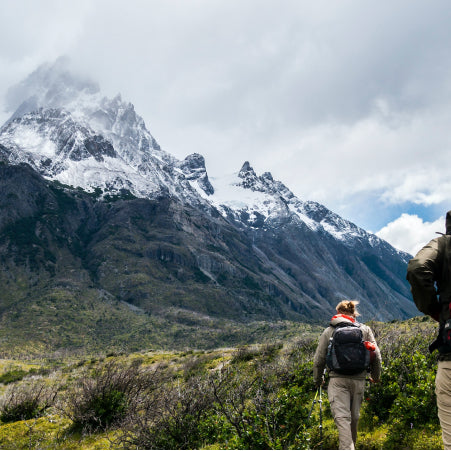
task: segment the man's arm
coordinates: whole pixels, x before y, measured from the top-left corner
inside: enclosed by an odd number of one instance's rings
[[[408,262],[407,279],[411,286],[411,290],[414,302],[419,310],[437,320],[440,312],[440,305],[437,298],[437,293],[435,285],[439,268],[443,258],[443,253],[440,249],[440,237],[432,240],[418,252],[416,256]]]

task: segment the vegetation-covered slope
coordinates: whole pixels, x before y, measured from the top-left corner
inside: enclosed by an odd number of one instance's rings
[[[152,200],[135,198],[124,190],[121,195],[100,197],[100,191],[90,193],[45,180],[27,165],[0,164],[0,336],[3,352],[39,352],[43,349],[115,349],[131,351],[145,347],[182,349],[187,346],[207,349],[222,346],[230,346],[264,340],[267,329],[277,324],[283,338],[302,327],[294,323],[325,322],[337,301],[346,296],[356,297],[366,318],[407,318],[416,312],[404,280],[405,262],[398,256],[370,254],[377,251],[364,244],[352,250],[326,236],[322,237],[295,224],[280,224],[276,230],[244,231],[214,211],[208,213],[165,196]]]
[[[323,441],[320,438],[318,403],[308,419],[315,393],[312,376],[312,359],[319,333],[307,333],[289,341],[210,351],[167,352],[145,351],[133,354],[18,360],[1,361],[0,447],[20,449],[113,449],[117,448],[160,449],[333,449],[338,447],[338,436],[330,415],[327,394],[323,392]],[[418,318],[402,323],[371,323],[381,349],[384,364],[381,383],[367,387],[359,428],[358,449],[441,449],[442,445],[435,403],[434,384],[436,357],[428,354],[427,347],[436,330],[436,325],[425,318]]]

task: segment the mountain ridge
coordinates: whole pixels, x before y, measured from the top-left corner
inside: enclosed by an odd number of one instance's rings
[[[258,175],[247,160],[236,174],[209,178],[203,155],[191,154],[181,161],[161,149],[130,102],[124,102],[120,96],[110,99],[102,97],[96,84],[82,80],[78,82],[67,70],[63,60],[55,65],[40,68],[21,84],[24,94],[38,94],[21,100],[18,87],[14,95],[20,106],[0,130],[0,152],[3,200],[0,215],[0,245],[3,249],[1,286],[13,288],[16,303],[26,305],[33,283],[38,283],[41,302],[48,302],[62,277],[66,282],[72,300],[96,290],[110,300],[132,306],[145,315],[173,318],[174,309],[186,312],[193,318],[200,316],[241,322],[267,320],[326,321],[337,302],[344,298],[360,299],[362,312],[369,319],[385,320],[410,317],[417,314],[405,278],[405,266],[410,256],[313,201],[302,201],[268,172]],[[0,304],[11,305],[5,295]]]

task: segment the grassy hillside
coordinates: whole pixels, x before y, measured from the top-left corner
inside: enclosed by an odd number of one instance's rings
[[[331,417],[326,392],[323,396],[323,441],[320,440],[319,406],[315,407],[309,421],[308,416],[315,393],[312,376],[312,360],[320,331],[309,330],[285,340],[274,340],[270,343],[202,351],[191,350],[170,352],[146,351],[83,356],[65,355],[37,358],[5,359],[0,361],[0,448],[19,449],[257,449],[333,449],[338,447],[338,436]],[[434,385],[437,358],[428,354],[427,347],[436,333],[436,324],[425,318],[416,318],[405,322],[371,323],[381,349],[384,363],[381,383],[367,387],[362,411],[357,449],[441,449],[441,439],[435,404]]]
[[[319,334],[321,326],[287,321],[242,323],[211,318],[180,309],[170,309],[165,317],[152,316],[132,310],[125,304],[115,301],[102,304],[91,302],[89,297],[81,301],[68,292],[55,293],[58,298],[58,311],[54,307],[54,299],[47,302],[40,300],[33,301],[28,309],[13,309],[2,317],[0,331],[0,358],[49,357],[56,355],[80,355],[104,353],[128,353],[148,349],[171,349],[182,351],[189,349],[197,349],[208,350],[226,346],[239,346],[248,343],[265,343],[277,340],[288,340],[293,337],[305,334]]]
[[[361,242],[354,245],[337,240],[328,234],[317,233],[289,216],[281,223],[269,224],[262,229],[246,228],[212,210],[188,204],[166,195],[153,199],[137,199],[128,195],[100,198],[100,192],[91,193],[44,179],[27,165],[12,166],[0,163],[0,314],[2,350],[9,353],[25,352],[38,354],[47,349],[85,352],[113,349],[129,352],[144,348],[167,348],[232,346],[265,338],[265,334],[258,334],[258,321],[285,322],[287,329],[294,329],[287,321],[305,322],[328,321],[330,309],[344,298],[359,299],[362,313],[366,318],[389,319],[410,317],[416,313],[405,278],[405,260],[386,243],[375,246]],[[249,329],[251,337],[241,334]]]

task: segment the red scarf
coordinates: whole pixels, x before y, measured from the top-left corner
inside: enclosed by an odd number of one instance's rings
[[[344,314],[338,314],[334,316],[333,316],[331,320],[332,322],[335,319],[343,318],[349,320],[353,323],[356,321],[355,318]]]

